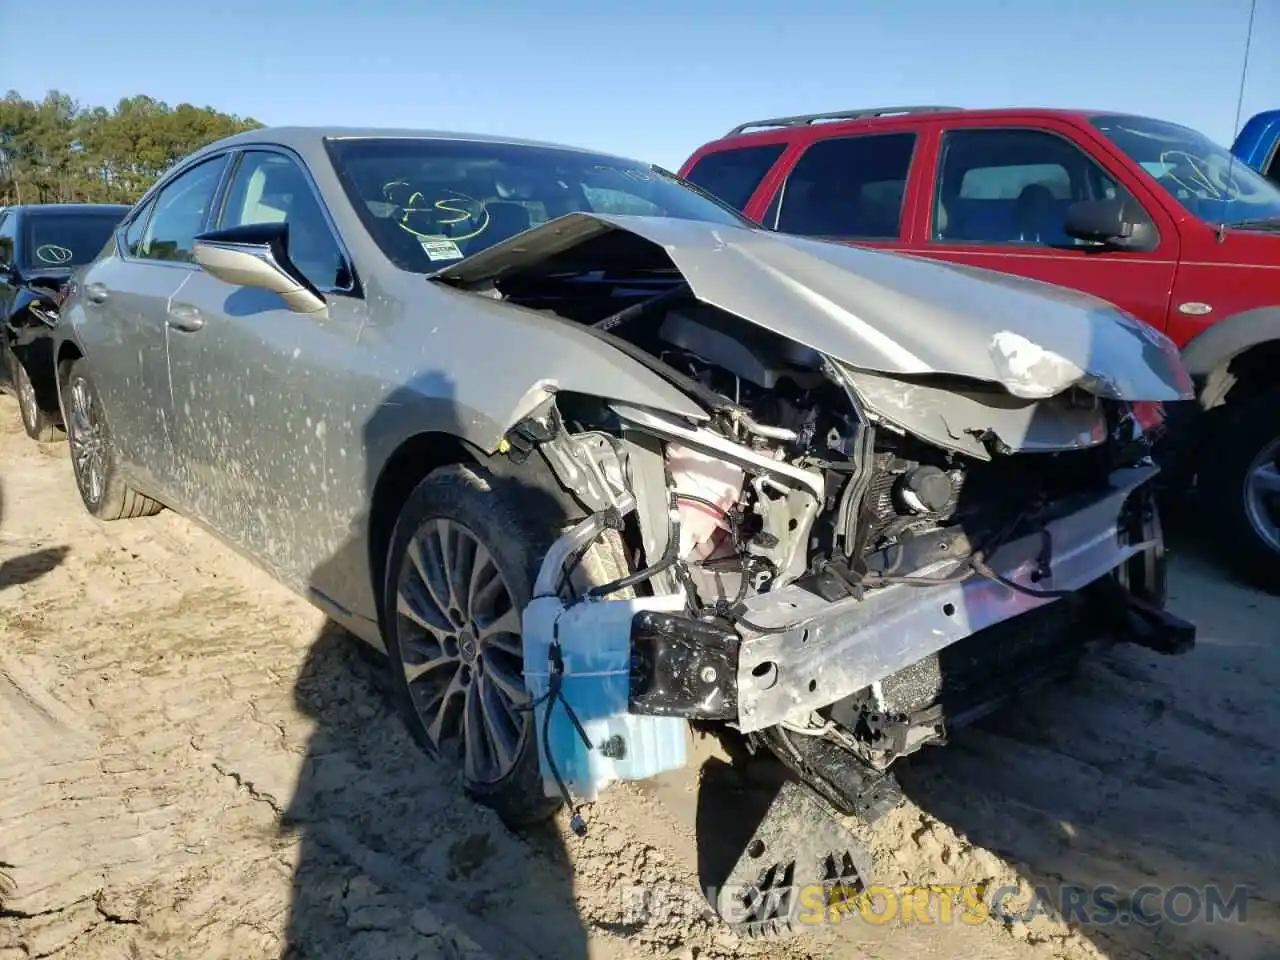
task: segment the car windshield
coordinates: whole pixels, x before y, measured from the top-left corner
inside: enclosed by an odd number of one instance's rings
[[[360,138],[330,140],[328,145],[339,179],[370,233],[387,256],[403,269],[428,274],[542,223],[573,212],[668,217],[730,225],[753,226],[734,211],[665,170],[629,161],[570,149],[484,141],[418,138]]]
[[[29,271],[48,269],[69,269],[90,262],[108,242],[123,213],[62,213],[50,214],[30,213],[26,216],[22,266]]]
[[[1213,224],[1280,226],[1280,188],[1259,174],[1225,149],[1194,130],[1175,124],[1141,117],[1106,115],[1092,118],[1092,123],[1134,161],[1144,168],[1162,188],[1193,215]]]

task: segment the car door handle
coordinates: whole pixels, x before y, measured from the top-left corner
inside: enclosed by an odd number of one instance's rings
[[[109,292],[105,285],[99,282],[95,282],[86,285],[86,296],[89,302],[95,304],[103,304],[108,298]]]
[[[171,327],[182,332],[194,332],[199,330],[204,326],[204,321],[198,308],[190,304],[180,303],[174,303],[168,309],[167,323]]]

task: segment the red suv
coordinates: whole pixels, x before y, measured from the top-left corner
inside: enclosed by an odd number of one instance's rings
[[[770,229],[1000,270],[1086,291],[1123,307],[1176,340],[1195,379],[1204,415],[1189,418],[1167,463],[1180,483],[1194,481],[1231,557],[1249,577],[1280,589],[1280,188],[1195,130],[1155,119],[1111,113],[1038,109],[970,110],[952,107],[900,107],[770,119],[743,124],[692,154],[680,174]]]

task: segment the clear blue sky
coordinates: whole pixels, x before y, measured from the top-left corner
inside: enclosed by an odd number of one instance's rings
[[[0,34],[9,39],[0,66],[0,90],[13,88],[31,98],[57,87],[86,104],[112,105],[122,96],[145,93],[174,104],[185,101],[255,117],[266,123],[400,125],[527,136],[587,146],[675,166],[695,147],[741,121],[772,115],[889,104],[942,103],[966,106],[1078,106],[1137,111],[1194,126],[1225,145],[1231,140],[1249,8],[1248,0],[819,0],[649,0],[636,4],[605,0],[417,0],[211,0],[158,4],[152,0],[64,0],[55,4],[0,0]],[[1280,0],[1259,0],[1243,116],[1280,103]]]

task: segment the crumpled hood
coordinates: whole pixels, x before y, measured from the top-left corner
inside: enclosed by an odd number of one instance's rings
[[[615,230],[626,230],[663,247],[697,298],[855,367],[888,375],[948,374],[1001,384],[1012,395],[1026,399],[1048,398],[1078,384],[1096,395],[1130,400],[1171,401],[1193,397],[1192,383],[1173,341],[1105,301],[1059,287],[991,271],[747,228],[676,219],[574,213],[536,227],[431,275],[470,284],[496,279]]]

